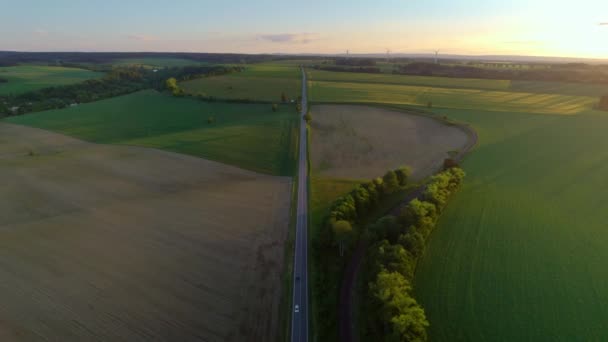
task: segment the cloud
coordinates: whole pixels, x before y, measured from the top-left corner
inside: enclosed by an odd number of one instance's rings
[[[281,34],[265,34],[257,36],[258,40],[263,40],[272,42],[277,43],[285,43],[306,44],[319,39],[318,34],[310,33],[298,33],[294,34],[285,33]]]
[[[601,26],[608,26],[608,22],[603,22],[598,24]]]
[[[143,41],[155,41],[159,40],[158,37],[153,36],[149,35],[135,34],[130,34],[132,35],[128,35],[127,37],[132,40]]]

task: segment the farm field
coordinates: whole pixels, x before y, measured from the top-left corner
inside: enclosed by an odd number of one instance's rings
[[[591,110],[588,97],[530,94],[527,101],[500,102],[519,97],[521,93],[480,91],[479,94],[502,94],[493,100],[474,96],[433,101],[432,112],[473,126],[479,134],[478,147],[462,162],[467,176],[462,190],[452,199],[434,232],[425,255],[418,266],[415,287],[416,296],[423,306],[430,321],[430,341],[470,340],[479,341],[509,340],[560,341],[608,339],[604,323],[608,317],[608,279],[603,262],[608,256],[608,233],[605,228],[608,215],[604,209],[608,199],[604,189],[608,188],[608,145],[604,131],[608,124],[608,114]],[[313,90],[314,101],[320,101],[317,94],[325,101],[383,103],[396,107],[425,109],[422,100],[399,105],[405,89],[395,85],[361,84],[352,92],[351,83],[325,82],[324,94]]]
[[[0,157],[2,164],[0,176],[11,181],[0,184],[0,197],[12,199],[0,203],[0,340],[172,340],[241,341],[247,339],[269,341],[276,337],[285,236],[287,232],[291,179],[283,177],[268,176],[181,154],[139,147],[92,144],[62,135],[24,126],[0,123]]]
[[[553,82],[531,81],[511,81],[510,90],[517,91],[538,93],[559,94],[582,96],[587,96],[600,97],[606,95],[608,92],[608,86],[604,85],[579,83]]]
[[[450,154],[468,146],[470,138],[464,130],[455,126],[449,126],[437,120],[422,116],[394,110],[357,105],[314,105],[311,109],[312,120],[310,124],[311,212],[311,231],[313,236],[317,235],[332,203],[339,197],[349,192],[359,183],[383,176],[386,171],[405,165],[411,166],[413,170],[413,180],[418,181],[434,172]],[[406,191],[400,191],[386,201],[392,203],[399,203]],[[322,301],[317,294],[313,293],[313,308]],[[333,339],[338,337],[325,330],[323,335],[325,339]],[[392,208],[380,206],[377,214],[381,215]],[[317,313],[314,324],[319,325],[319,320],[332,318],[320,318]],[[340,282],[335,278],[336,285]]]
[[[430,336],[433,341],[471,340],[480,341],[507,340],[563,341],[608,339],[605,323],[608,318],[608,275],[605,271],[605,261],[608,257],[607,204],[608,143],[605,138],[605,129],[608,125],[608,113],[588,111],[572,116],[453,110],[438,110],[439,114],[470,123],[479,131],[479,146],[463,163],[467,176],[464,187],[449,204],[418,268],[415,287],[417,297],[424,307],[431,323]]]
[[[488,79],[454,78],[426,76],[417,76],[386,74],[335,72],[319,70],[308,70],[310,78],[318,81],[373,83],[389,85],[403,85],[450,88],[507,91],[530,93],[536,93],[599,97],[608,93],[608,86],[603,85],[579,83],[555,82],[498,80]]]
[[[558,114],[573,114],[591,108],[599,102],[597,97],[500,91],[480,90],[401,85],[391,85],[370,83],[317,81],[313,79],[310,83],[311,100],[318,103],[327,102],[399,104],[426,106],[431,101],[434,108],[475,109],[490,109],[494,111],[547,113]]]
[[[151,147],[189,154],[222,162],[260,172],[276,175],[292,175],[295,167],[298,116],[292,106],[279,106],[278,112],[273,112],[270,105],[262,104],[242,104],[212,103],[184,98],[176,98],[150,90],[69,108],[29,114],[21,116],[10,117],[5,121],[51,130],[92,142],[142,146]],[[210,118],[215,122],[209,123]]]
[[[414,178],[420,179],[432,173],[441,166],[444,159],[450,157],[449,152],[459,151],[467,145],[468,135],[456,126],[448,126],[436,120],[421,116],[413,115],[397,111],[364,106],[344,105],[317,105],[312,107],[311,113],[313,117],[311,124],[311,165],[314,175],[344,179],[370,179],[381,176],[389,169],[395,169],[406,164],[412,168]]]
[[[380,73],[381,74],[368,73],[337,72],[311,69],[307,71],[311,80],[320,81],[324,81],[354,83],[375,83],[389,85],[405,85],[452,88],[480,89],[489,90],[508,90],[511,81],[505,80],[469,79],[464,79],[441,77],[400,75]]]
[[[281,102],[281,93],[285,93],[289,99],[297,99],[301,94],[300,71],[298,65],[291,63],[273,62],[275,63],[265,63],[246,65],[244,71],[220,76],[217,76],[181,82],[180,87],[188,93],[200,95],[213,96],[218,98],[233,99],[245,99],[261,101]]]
[[[126,66],[130,65],[141,66],[152,68],[173,67],[180,67],[194,65],[204,65],[208,63],[186,59],[179,58],[157,57],[145,57],[143,58],[135,58],[117,59],[112,62],[113,65]]]
[[[0,83],[0,95],[7,95],[11,94],[16,95],[23,93],[48,87],[72,84],[82,82],[89,79],[101,78],[104,74],[83,69],[59,67],[27,65],[22,66],[6,67],[0,67],[0,78],[7,79],[7,83]]]

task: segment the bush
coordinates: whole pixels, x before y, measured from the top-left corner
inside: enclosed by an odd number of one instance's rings
[[[409,281],[402,275],[397,272],[391,272],[383,270],[377,275],[376,280],[369,285],[372,295],[378,302],[380,310],[379,319],[390,328],[384,340],[395,341],[427,341],[427,336],[426,329],[429,325],[424,312],[422,308],[411,295],[412,287]]]
[[[304,120],[308,123],[310,123],[312,120],[312,115],[311,117],[310,113],[306,113],[304,116]]]
[[[399,182],[396,174],[394,170],[390,170],[383,176],[382,181],[383,179],[384,190],[386,194],[390,194],[395,192],[399,187]]]
[[[395,173],[397,177],[399,185],[403,186],[407,185],[408,180],[411,175],[412,171],[410,167],[406,166],[404,166],[395,170]]]

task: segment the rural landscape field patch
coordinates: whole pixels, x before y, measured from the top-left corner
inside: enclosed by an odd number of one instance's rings
[[[208,63],[192,60],[180,58],[152,57],[143,57],[141,58],[127,58],[114,60],[112,63],[113,65],[124,66],[140,66],[150,68],[180,67],[195,65],[203,65]]]
[[[234,104],[202,102],[197,100],[176,98],[153,91],[143,91],[138,93],[59,110],[54,110],[13,117],[6,121],[51,130],[92,142],[133,145],[159,148],[216,160],[252,170],[277,175],[292,175],[295,167],[295,145],[297,141],[297,125],[298,115],[292,106],[280,106],[275,113],[270,105],[262,104]]]
[[[315,102],[377,103],[427,106],[431,104],[433,108],[477,109],[482,108],[495,111],[564,114],[573,114],[590,109],[599,103],[598,97],[517,92],[433,87],[404,85],[346,82],[314,81],[310,83],[311,100]]]
[[[608,144],[604,138],[604,128],[608,123],[608,114],[591,111],[571,116],[456,110],[438,110],[439,114],[472,124],[479,133],[479,146],[464,162],[467,178],[464,187],[448,206],[418,268],[415,289],[431,323],[430,333],[432,340],[447,341],[455,339],[489,341],[498,339],[547,341],[564,340],[604,340],[608,337],[604,324],[607,313],[603,304],[608,300],[608,281],[602,260],[608,259],[608,233],[605,228],[608,215],[603,209],[608,198],[604,189],[608,188]]]
[[[315,101],[383,103],[407,109],[413,107],[429,110],[439,116],[470,124],[479,134],[478,145],[462,164],[467,176],[463,188],[449,204],[430,240],[428,248],[417,269],[415,287],[416,296],[424,308],[430,323],[430,339],[436,341],[470,340],[481,341],[508,340],[563,341],[608,339],[605,327],[608,282],[603,262],[608,256],[608,236],[605,228],[608,216],[604,208],[608,200],[604,189],[608,188],[608,144],[604,132],[608,119],[607,113],[590,110],[597,98],[592,96],[566,96],[559,94],[577,91],[573,85],[555,83],[541,84],[527,95],[520,92],[451,89],[401,86],[358,82],[317,82],[313,80],[311,92]],[[589,95],[598,90],[581,85],[578,90]],[[426,108],[425,100],[433,98],[433,108]],[[532,84],[511,84],[525,89]]]
[[[434,87],[497,90],[508,90],[512,81],[506,80],[482,79],[470,79],[424,76],[419,76],[399,75],[387,73],[363,73],[341,72],[336,72],[320,70],[308,70],[311,80],[323,81],[354,83],[372,83],[390,85],[405,85]]]
[[[11,181],[0,184],[0,196],[11,199],[0,203],[0,337],[4,340],[35,340],[51,338],[57,340],[201,340],[211,341],[274,340],[277,329],[284,247],[289,217],[291,179],[260,174],[189,156],[147,148],[91,144],[61,135],[23,126],[0,123],[0,176]]]
[[[461,129],[455,126],[449,126],[436,120],[402,111],[356,105],[326,105],[314,105],[311,109],[312,116],[310,142],[311,194],[312,226],[318,225],[330,205],[339,197],[353,189],[355,185],[367,180],[382,176],[387,170],[406,165],[412,168],[414,179],[419,180],[433,173],[451,153],[458,152],[469,143],[471,138]]]
[[[262,101],[280,102],[282,94],[285,94],[288,100],[297,100],[301,93],[300,69],[297,65],[285,63],[285,64],[264,63],[260,64],[254,64],[245,66],[243,71],[220,76],[208,77],[189,81],[181,82],[180,87],[188,93],[198,95],[213,96],[217,98],[230,99],[244,99]]]
[[[433,119],[392,110],[364,106],[342,105],[317,105],[312,107],[311,140],[311,165],[316,175],[329,177],[359,179],[370,179],[383,175],[386,170],[393,169],[406,164],[412,168],[413,176],[419,179],[432,173],[441,166],[444,159],[450,157],[450,152],[460,151],[467,144],[468,136],[463,130],[456,126],[450,126]]]
[[[389,85],[401,85],[420,86],[444,88],[454,88],[519,92],[545,94],[554,94],[597,97],[605,95],[608,91],[608,86],[599,84],[585,83],[550,82],[519,80],[476,79],[472,78],[454,78],[431,76],[423,76],[401,75],[386,73],[365,73],[335,72],[319,70],[308,70],[311,79],[319,81],[341,82],[352,83],[371,83]]]
[[[15,95],[48,87],[65,85],[77,83],[90,79],[103,77],[103,73],[95,72],[87,70],[74,68],[43,66],[25,65],[24,66],[0,67],[0,77],[9,81],[5,83],[0,83],[0,95]]]

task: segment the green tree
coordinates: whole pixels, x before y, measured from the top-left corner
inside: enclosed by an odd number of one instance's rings
[[[399,182],[397,176],[395,172],[391,170],[390,170],[383,176],[382,180],[383,178],[384,189],[385,193],[390,194],[398,190],[399,186]]]
[[[425,247],[425,241],[423,235],[419,232],[417,227],[411,225],[408,229],[407,233],[403,234],[399,237],[399,243],[404,246],[405,249],[409,251],[414,258],[420,257],[424,251]]]
[[[369,226],[368,229],[371,233],[373,233],[377,240],[382,240],[387,239],[391,241],[395,242],[401,233],[402,227],[394,216],[388,215],[381,218],[374,223]]]
[[[312,115],[311,117],[310,113],[306,113],[304,116],[304,120],[308,123],[310,123],[312,120]]]
[[[412,171],[410,167],[407,166],[403,166],[395,170],[395,173],[397,177],[400,186],[405,186],[407,183],[412,173]]]
[[[384,190],[383,179],[384,178],[378,177],[372,181],[378,193],[378,200],[381,200],[385,192]]]
[[[165,83],[167,89],[171,91],[171,93],[175,96],[179,96],[183,93],[182,92],[177,83],[177,82],[176,78],[172,77],[170,78],[168,78]]]
[[[380,316],[383,322],[390,327],[388,340],[407,341],[427,341],[427,334],[426,330],[429,325],[425,315],[424,311],[411,295],[412,288],[410,282],[398,272],[390,272],[383,269],[377,276],[375,281],[369,285],[372,294],[380,303]]]
[[[390,272],[396,272],[400,274],[408,280],[413,278],[415,265],[415,261],[412,255],[400,244],[391,244],[386,240],[382,240],[373,247],[372,246],[371,260],[374,260],[376,264],[374,272],[375,275],[383,270]]]
[[[346,247],[352,238],[353,232],[352,226],[350,222],[345,220],[340,220],[332,222],[332,228],[339,246],[339,252],[340,256],[343,256]]]
[[[355,201],[352,195],[348,194],[338,199],[335,203],[330,214],[330,217],[336,220],[341,220],[354,221],[357,217],[356,206]]]
[[[400,222],[407,227],[412,225],[418,227],[419,231],[425,238],[433,227],[438,215],[436,206],[432,202],[420,201],[418,198],[410,201],[400,214]]]
[[[375,207],[379,200],[379,194],[376,185],[373,181],[365,183],[362,186],[365,188],[369,195],[369,199],[370,201],[369,203],[370,209],[374,207]]]
[[[354,198],[357,212],[357,215],[360,217],[364,215],[369,210],[370,204],[370,196],[368,191],[361,185],[357,185],[352,192],[353,198]]]

